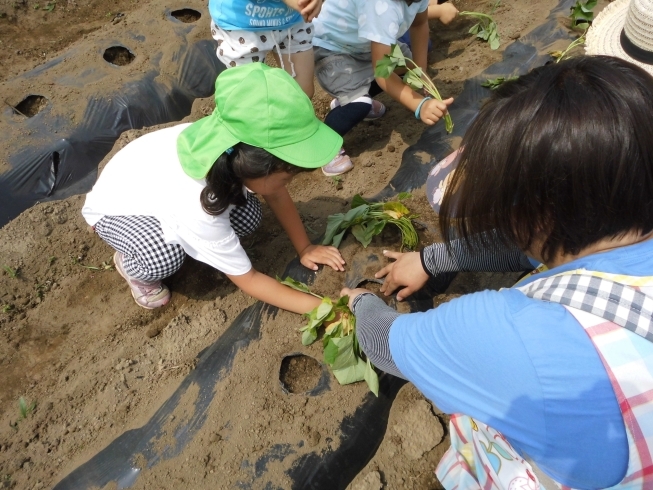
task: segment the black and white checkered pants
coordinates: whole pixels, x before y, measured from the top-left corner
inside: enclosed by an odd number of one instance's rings
[[[105,216],[95,224],[95,230],[102,239],[113,248],[124,255],[123,265],[126,273],[131,277],[145,281],[156,281],[173,275],[181,266],[187,255],[181,245],[165,243],[163,232],[160,222],[156,218],[149,216]],[[234,207],[230,213],[230,224],[239,238],[245,236],[256,230],[262,220],[262,212],[260,202],[254,195],[250,193],[246,205]]]

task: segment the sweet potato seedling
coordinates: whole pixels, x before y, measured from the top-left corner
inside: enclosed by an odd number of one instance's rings
[[[411,195],[407,193],[400,193],[397,201],[374,203],[368,202],[358,194],[352,199],[351,208],[347,213],[338,213],[327,217],[327,227],[323,245],[339,246],[347,230],[351,229],[353,235],[365,248],[369,245],[373,237],[381,233],[388,222],[400,228],[402,236],[402,248],[415,249],[419,239],[411,219],[418,217],[411,213],[401,201]]]
[[[476,24],[472,26],[468,32],[489,43],[491,49],[494,50],[498,49],[500,45],[500,38],[497,25],[493,18],[489,15],[478,12],[468,11],[463,11],[458,14],[464,16],[471,17],[478,21]]]
[[[480,85],[493,90],[494,90],[506,82],[515,80],[519,78],[518,76],[510,76],[508,77],[499,77],[492,79],[488,79]]]
[[[276,278],[282,284],[302,292],[307,293],[322,299],[322,303],[306,315],[308,323],[300,329],[303,345],[311,345],[318,338],[318,329],[326,325],[322,339],[324,355],[324,360],[331,368],[334,375],[340,384],[344,385],[365,380],[373,393],[378,396],[379,384],[378,375],[369,359],[364,360],[356,336],[356,318],[348,306],[348,296],[343,296],[335,302],[327,297],[322,297],[311,292],[305,284],[288,277],[283,280]]]
[[[391,45],[391,53],[385,55],[382,59],[377,61],[374,73],[375,77],[384,78],[390,77],[398,67],[406,68],[406,74],[403,81],[414,90],[419,91],[424,90],[437,100],[441,101],[443,100],[437,88],[433,82],[413,60],[404,56],[400,47],[396,44]],[[453,129],[453,123],[450,114],[446,113],[444,117],[446,132],[451,133]]]
[[[585,44],[586,40],[586,35],[589,28],[589,24],[585,24],[586,27],[583,33],[576,39],[569,44],[565,50],[561,51],[554,51],[549,53],[556,61],[558,63],[570,57],[570,53],[576,48],[581,46]]]
[[[597,4],[597,0],[588,0],[584,2],[577,0],[574,6],[570,8],[571,12],[570,17],[572,21],[572,27],[582,29],[587,29],[593,20],[594,18],[594,14],[593,10]]]

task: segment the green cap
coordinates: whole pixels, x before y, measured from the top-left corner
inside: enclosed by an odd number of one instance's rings
[[[217,78],[215,86],[216,108],[211,115],[197,121],[181,132],[177,141],[177,152],[183,169],[191,178],[203,179],[220,155],[239,142],[262,148],[290,164],[305,168],[318,168],[327,164],[337,155],[342,145],[342,137],[317,119],[310,100],[290,75],[283,70],[256,62],[223,71]]]

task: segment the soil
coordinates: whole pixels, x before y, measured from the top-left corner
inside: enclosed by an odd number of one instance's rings
[[[150,311],[139,308],[130,297],[127,286],[112,266],[112,250],[88,229],[80,214],[84,196],[74,196],[65,200],[35,205],[0,230],[0,477],[4,488],[28,489],[49,488],[126,431],[142,426],[179,386],[201,355],[254,300],[236,289],[220,272],[188,258],[180,271],[167,281],[173,294],[168,306]],[[338,447],[340,420],[357,408],[368,394],[365,382],[341,387],[331,376],[329,389],[316,396],[307,396],[323,369],[320,343],[302,347],[297,329],[303,324],[300,315],[283,312],[263,317],[260,339],[236,354],[232,370],[214,394],[203,425],[182,453],[142,471],[133,488],[259,488],[254,463],[272,444],[286,444],[299,454]],[[169,5],[161,0],[64,1],[6,0],[0,7],[0,83],[57,56],[65,48],[91,42],[89,33],[114,33]],[[319,172],[299,174],[289,187],[311,239],[317,239],[325,229],[327,215],[348,210],[352,195],[373,196],[385,186],[400,164],[403,151],[418,140],[424,126],[398,104],[382,94],[389,113],[380,120],[363,123],[344,138],[356,168],[339,179],[327,179]],[[392,408],[386,436],[377,453],[351,485],[358,490],[389,488],[441,489],[432,471],[448,446],[447,417],[408,384],[402,388]],[[494,14],[502,34],[502,49],[493,51],[467,34],[471,21],[460,19],[448,26],[432,25],[431,72],[444,97],[459,95],[464,81],[500,59],[504,46],[543,22],[558,0],[503,0]],[[243,243],[256,268],[269,275],[281,275],[296,253],[269,209],[264,206],[263,226]],[[361,280],[369,279],[385,262],[382,249],[400,249],[400,232],[388,226],[365,250],[349,235],[340,248],[348,264],[361,263]],[[515,275],[491,274],[460,274],[445,294],[434,297],[434,305],[474,290],[511,285]],[[421,189],[405,205],[419,214],[421,244],[437,240],[436,223]],[[200,392],[191,385],[166,423],[164,433],[171,434],[189,419]],[[336,297],[347,275],[326,269],[317,273],[313,287],[318,293]],[[284,460],[281,456],[266,466],[270,488],[289,488]],[[124,132],[104,161],[135,137],[167,125]],[[212,112],[212,99],[199,99],[187,121],[195,120]],[[489,11],[490,5],[485,0],[456,0],[459,10]],[[320,118],[328,111],[329,98],[318,88],[313,102]],[[197,22],[197,15],[173,3],[182,22]],[[84,90],[65,89],[71,109]],[[206,7],[200,3],[205,30],[199,38],[210,39]],[[37,112],[44,101],[36,99],[17,109]],[[69,59],[65,69],[73,71],[91,60]],[[128,63],[131,54],[118,51],[113,63]],[[162,454],[172,442],[165,434],[157,442]],[[24,397],[28,408],[21,414],[18,399]],[[402,312],[407,305],[388,300]]]

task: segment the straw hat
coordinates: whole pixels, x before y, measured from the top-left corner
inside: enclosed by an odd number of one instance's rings
[[[618,57],[640,66],[653,75],[653,0],[615,0],[602,11],[593,22],[587,34],[586,53],[593,55],[606,55]]]

